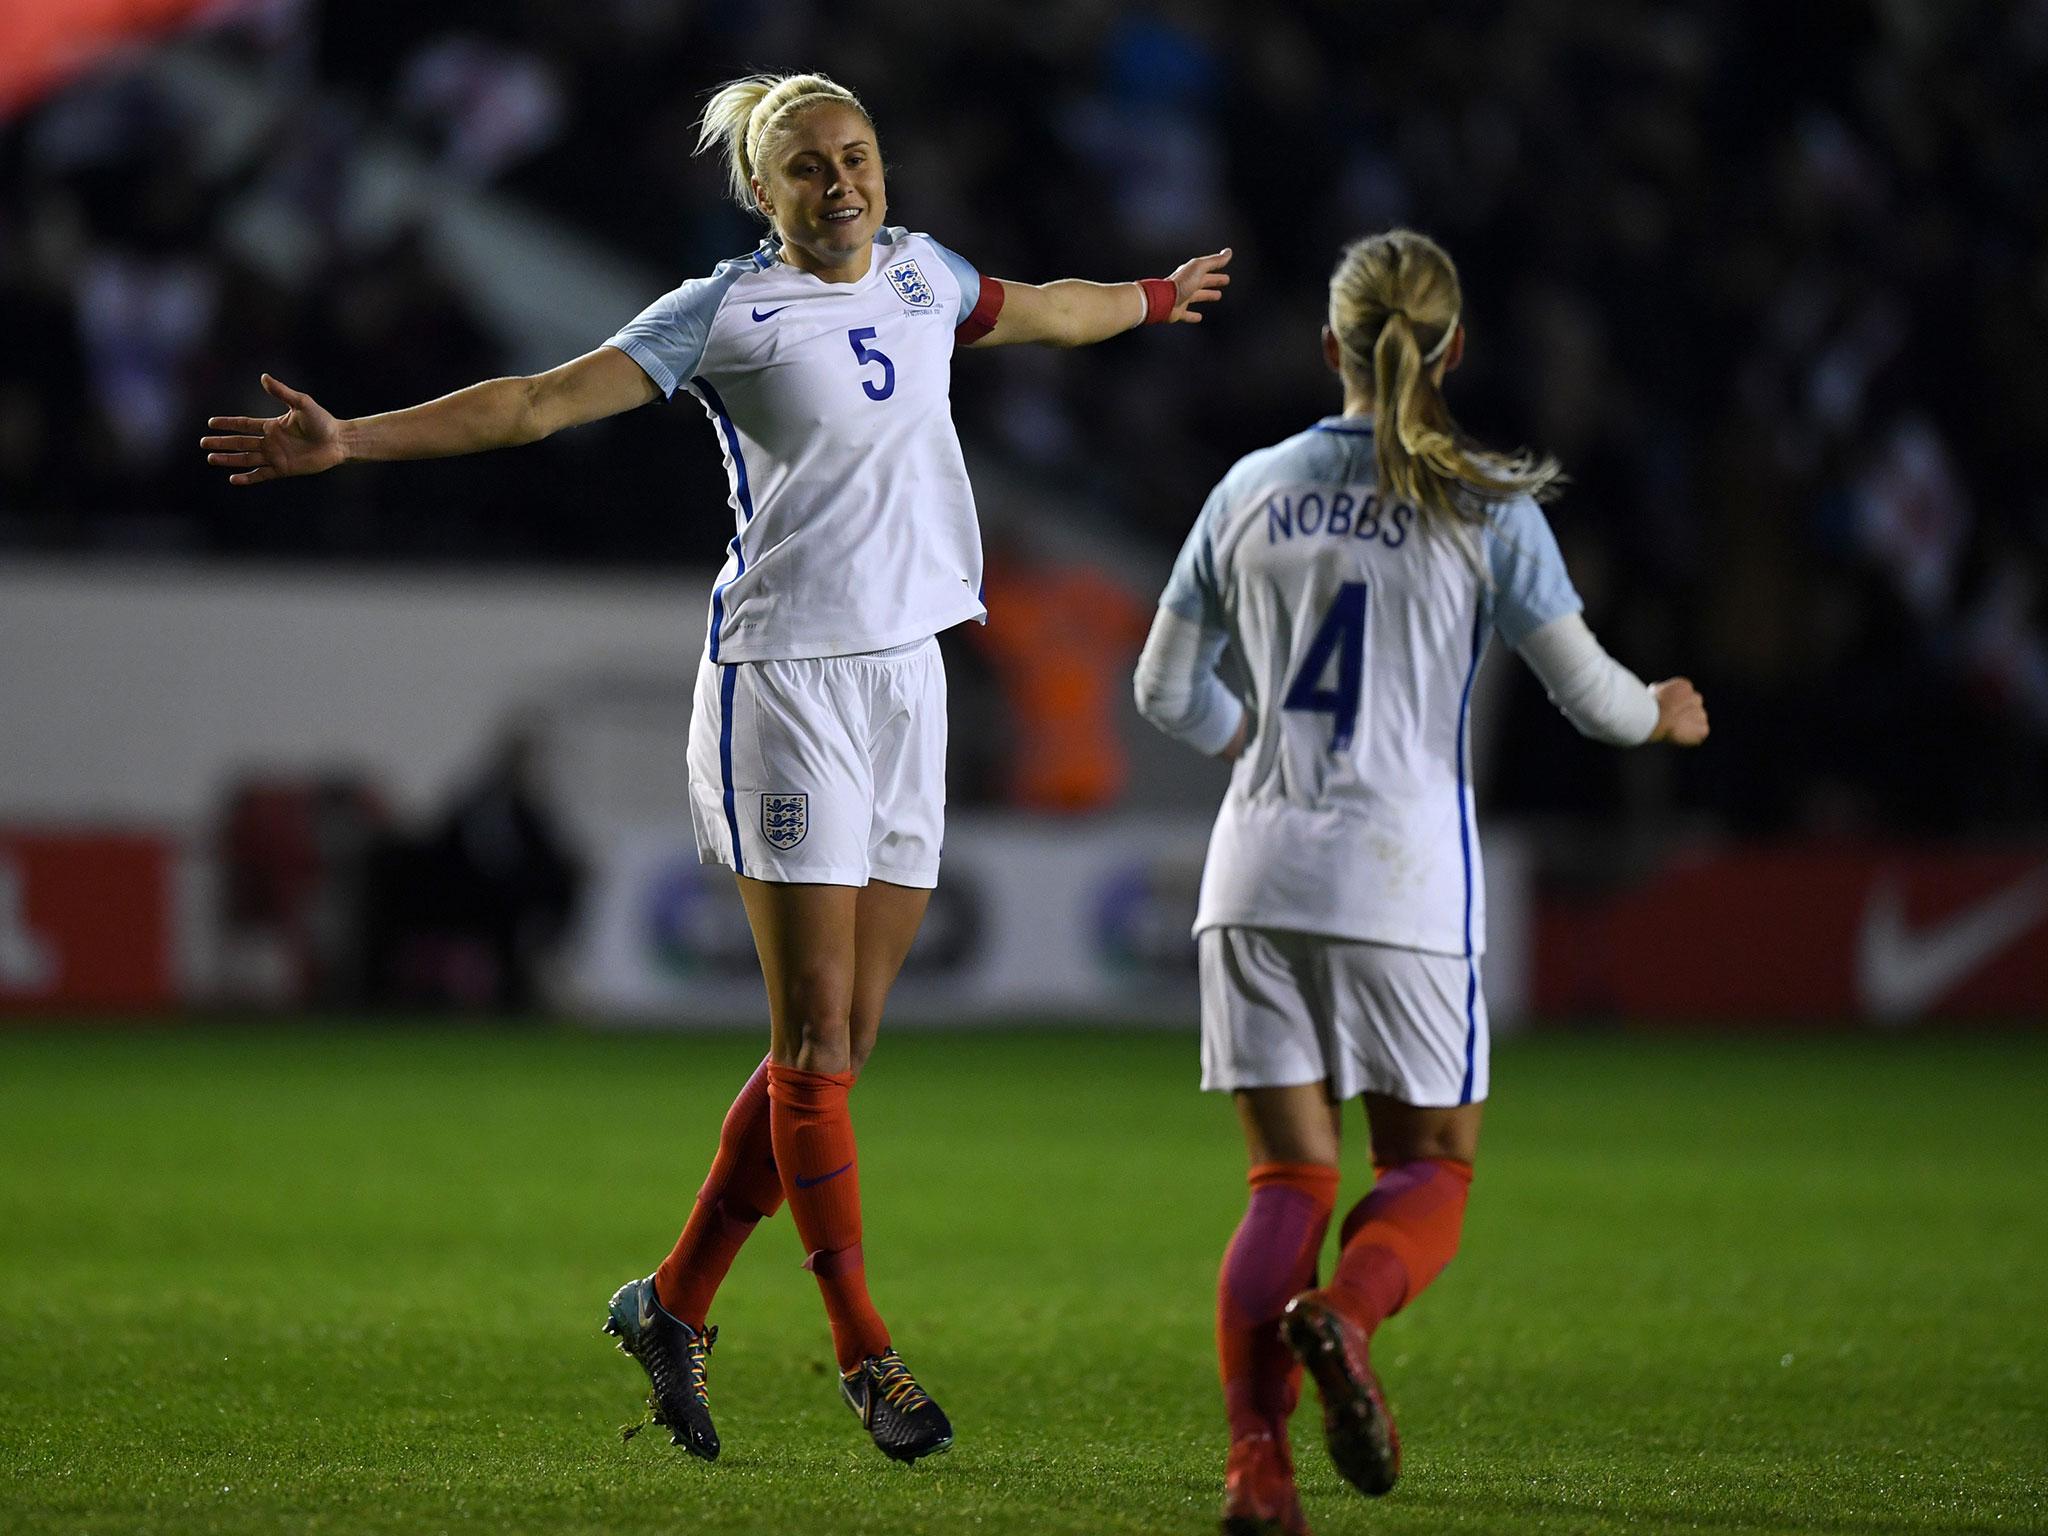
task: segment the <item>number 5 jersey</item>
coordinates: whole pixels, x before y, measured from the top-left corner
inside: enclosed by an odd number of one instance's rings
[[[936,633],[968,619],[983,619],[981,546],[974,502],[950,410],[950,365],[958,328],[968,340],[985,330],[1001,291],[961,258],[923,234],[888,227],[878,233],[865,277],[834,284],[779,260],[773,241],[658,299],[607,342],[631,356],[667,396],[686,388],[703,404],[719,437],[736,529],[711,600],[707,656],[720,663],[840,656],[877,651]]]

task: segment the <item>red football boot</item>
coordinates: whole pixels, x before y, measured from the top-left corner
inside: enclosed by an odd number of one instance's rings
[[[1335,1470],[1363,1493],[1376,1497],[1393,1489],[1400,1470],[1399,1435],[1379,1382],[1369,1363],[1367,1332],[1346,1314],[1339,1299],[1329,1290],[1310,1290],[1292,1299],[1285,1310],[1282,1326],[1284,1340],[1316,1382],[1321,1398],[1327,1447]]]
[[[1226,1474],[1226,1490],[1221,1521],[1222,1536],[1311,1536],[1297,1493],[1291,1457],[1284,1440],[1260,1434],[1231,1442]]]

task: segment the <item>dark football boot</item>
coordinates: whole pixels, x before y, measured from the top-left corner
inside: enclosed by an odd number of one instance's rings
[[[1332,1463],[1340,1474],[1362,1493],[1377,1497],[1393,1489],[1400,1469],[1400,1446],[1395,1424],[1378,1380],[1369,1363],[1366,1331],[1347,1315],[1329,1291],[1311,1290],[1296,1296],[1285,1309],[1281,1327],[1286,1343],[1315,1381],[1321,1398],[1326,1443]]]
[[[1220,1524],[1221,1536],[1311,1536],[1301,1505],[1283,1429],[1280,1436],[1262,1435],[1234,1441],[1229,1448],[1224,1499]]]
[[[881,1356],[870,1356],[841,1377],[841,1392],[881,1450],[891,1458],[906,1463],[950,1449],[954,1440],[951,1426],[944,1412],[921,1388],[893,1348]]]
[[[707,1462],[717,1459],[721,1445],[710,1415],[705,1363],[718,1335],[715,1327],[699,1333],[667,1312],[658,1299],[652,1276],[623,1285],[612,1297],[604,1332],[619,1338],[618,1348],[641,1364],[651,1383],[649,1404],[654,1421],[671,1429],[672,1442]]]

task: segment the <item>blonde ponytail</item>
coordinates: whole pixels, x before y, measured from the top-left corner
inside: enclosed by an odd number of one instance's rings
[[[1346,249],[1331,279],[1329,317],[1348,376],[1370,381],[1375,413],[1374,442],[1379,479],[1387,492],[1431,514],[1472,522],[1480,516],[1472,495],[1494,500],[1523,495],[1550,500],[1564,478],[1555,459],[1523,452],[1509,456],[1484,448],[1466,435],[1451,416],[1431,370],[1450,350],[1460,321],[1462,298],[1455,267],[1439,245],[1414,231],[1397,230],[1361,239]]]
[[[853,92],[821,74],[777,75],[760,74],[731,81],[715,90],[702,115],[696,153],[722,147],[728,157],[729,192],[743,210],[761,212],[752,184],[772,142],[789,128],[802,110],[827,102],[851,106],[873,127],[873,119]]]

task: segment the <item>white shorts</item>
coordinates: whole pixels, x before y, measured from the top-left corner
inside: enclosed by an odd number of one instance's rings
[[[1221,1090],[1328,1082],[1332,1100],[1343,1101],[1371,1091],[1420,1107],[1445,1107],[1485,1100],[1489,1082],[1489,1035],[1476,960],[1278,929],[1215,927],[1199,934],[1202,1089]]]
[[[891,650],[843,657],[700,665],[688,749],[692,818],[700,859],[763,881],[863,886],[873,879],[926,889],[936,885],[944,821],[948,697],[937,639],[927,638]]]

